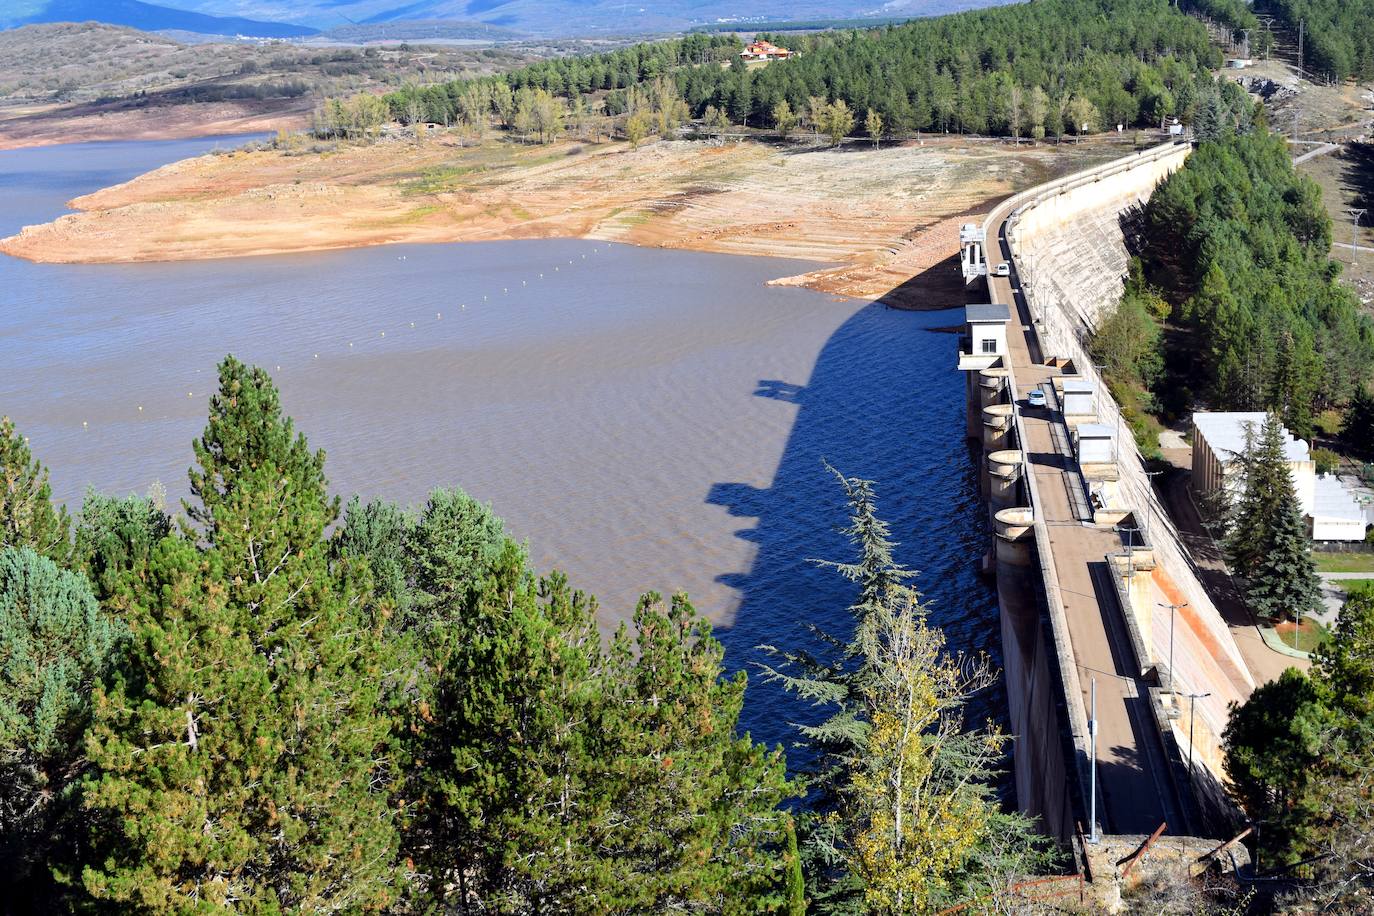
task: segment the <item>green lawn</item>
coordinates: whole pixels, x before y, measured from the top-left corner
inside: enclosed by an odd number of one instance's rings
[[[1335,584],[1348,593],[1363,592],[1374,592],[1374,578],[1368,579],[1333,580]]]
[[[1319,572],[1369,572],[1374,573],[1374,553],[1330,553],[1314,552],[1313,556]]]
[[[1289,622],[1280,624],[1275,628],[1281,640],[1287,645],[1300,651],[1311,652],[1330,638],[1330,632],[1321,624],[1315,620],[1305,619],[1301,629],[1295,636],[1293,624]]]

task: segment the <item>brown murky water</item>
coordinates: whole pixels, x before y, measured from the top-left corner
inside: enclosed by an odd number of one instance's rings
[[[0,260],[0,410],[13,416],[52,471],[56,496],[75,504],[85,488],[143,492],[156,480],[180,498],[218,360],[228,352],[272,369],[297,426],[328,453],[327,471],[336,490],[418,503],[434,485],[456,485],[493,504],[516,536],[528,539],[537,565],[566,569],[575,584],[599,595],[607,623],[627,615],[641,590],[686,591],[721,627],[732,667],[747,666],[760,643],[798,644],[806,622],[842,628],[849,589],[807,558],[845,558],[842,500],[823,463],[876,480],[904,562],[923,573],[918,581],[955,646],[996,653],[994,599],[975,569],[986,535],[962,432],[962,392],[952,336],[932,331],[958,320],[949,313],[906,313],[765,283],[803,268],[795,262],[637,249],[582,241],[536,241],[454,246],[401,246],[310,255],[192,263],[78,267]],[[211,145],[210,143],[100,144],[0,153],[0,231],[53,217],[64,200]],[[754,686],[748,718],[757,736],[778,741],[797,712]]]

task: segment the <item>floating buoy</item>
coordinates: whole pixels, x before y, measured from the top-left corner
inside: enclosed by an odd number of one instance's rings
[[[193,392],[188,391],[188,398],[194,397],[193,396]]]
[[[314,359],[318,359],[320,354],[316,353],[312,355]]]
[[[527,285],[527,281],[523,280],[522,281],[522,286],[526,286]]]
[[[137,408],[139,412],[142,412],[143,410],[143,406],[139,404]]]
[[[84,419],[82,423],[83,427],[84,428],[86,428],[88,426],[87,421],[84,421]]]
[[[276,364],[275,371],[281,371],[281,366]]]
[[[352,349],[354,345],[353,342],[349,342],[348,346]]]
[[[385,331],[383,331],[379,333],[381,337],[384,338],[386,335]]]
[[[436,313],[436,319],[440,319],[442,318],[442,314],[440,313]]]
[[[509,292],[508,288],[503,288],[503,293],[507,293]]]
[[[409,324],[410,327],[413,328],[415,327],[415,322],[411,321]]]

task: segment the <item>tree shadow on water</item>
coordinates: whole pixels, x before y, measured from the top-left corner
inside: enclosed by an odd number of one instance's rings
[[[976,571],[989,534],[964,428],[964,381],[956,369],[957,337],[936,331],[962,321],[962,315],[948,310],[909,313],[874,303],[860,308],[824,343],[808,380],[761,379],[752,394],[797,405],[798,412],[770,487],[724,482],[713,484],[706,500],[751,523],[736,534],[757,546],[751,568],[718,577],[740,594],[737,613],[716,632],[727,648],[727,666],[750,669],[751,684],[741,724],[759,741],[791,744],[794,722],[817,720],[822,714],[763,681],[754,665],[765,658],[758,645],[818,648],[806,626],[813,624],[842,639],[851,634],[848,612],[856,590],[833,570],[818,568],[810,559],[849,561],[855,553],[840,530],[847,521],[843,492],[825,462],[846,475],[875,480],[881,516],[891,525],[897,560],[917,573],[915,584],[930,605],[930,622],[945,629],[951,649],[988,653],[1000,664],[995,592]],[[971,724],[1002,713],[1002,694],[979,698],[968,714]]]

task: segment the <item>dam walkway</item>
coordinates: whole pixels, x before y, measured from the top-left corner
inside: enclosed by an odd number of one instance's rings
[[[1066,689],[1081,692],[1081,710],[1090,710],[1091,684],[1096,683],[1098,823],[1107,834],[1148,834],[1167,821],[1173,834],[1188,827],[1161,735],[1150,707],[1150,687],[1135,661],[1108,557],[1123,552],[1124,542],[1115,529],[1084,521],[1085,494],[1067,429],[1055,405],[1052,380],[1061,370],[1045,363],[1005,231],[1011,207],[1005,204],[986,222],[988,248],[1012,266],[1010,277],[987,276],[991,301],[1008,305],[1012,318],[1006,330],[1010,367],[1023,432],[1028,474],[1034,477],[1036,519],[1044,525],[1046,537],[1038,543],[1049,589],[1057,589],[1075,669],[1063,672]],[[1075,748],[1088,748],[1087,735],[1079,733],[1084,723],[1070,716]],[[1047,407],[1028,407],[1025,395],[1037,388],[1047,393]]]

